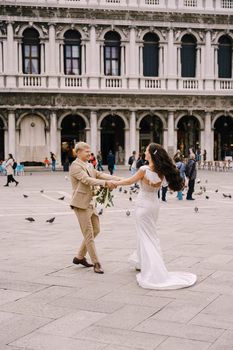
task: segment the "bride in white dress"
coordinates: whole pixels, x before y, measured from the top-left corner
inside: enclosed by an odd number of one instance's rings
[[[177,289],[191,286],[195,283],[197,278],[195,274],[184,272],[168,272],[164,263],[159,240],[156,230],[156,223],[159,211],[159,206],[158,191],[165,176],[170,189],[177,191],[183,188],[182,179],[178,171],[165,150],[158,144],[152,143],[147,147],[145,155],[149,165],[142,166],[134,176],[114,183],[118,186],[135,184],[134,183],[140,180],[140,190],[137,198],[135,214],[137,235],[137,251],[130,257],[130,261],[134,264],[135,268],[141,272],[136,275],[138,284],[143,288],[152,289]]]

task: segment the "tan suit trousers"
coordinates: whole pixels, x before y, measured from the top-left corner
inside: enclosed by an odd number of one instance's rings
[[[75,213],[78,219],[82,233],[84,237],[84,239],[77,255],[78,259],[81,259],[85,257],[87,253],[87,251],[89,255],[93,264],[97,262],[99,262],[95,246],[94,239],[98,234],[100,230],[99,218],[94,209],[93,205],[91,205],[86,209],[74,208]]]

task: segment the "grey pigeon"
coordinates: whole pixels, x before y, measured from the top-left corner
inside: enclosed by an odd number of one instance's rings
[[[53,223],[55,219],[55,217],[52,218],[47,220],[46,221],[46,222],[51,223]]]
[[[34,218],[30,217],[24,219],[30,222],[34,222],[36,220]]]
[[[24,199],[25,198],[28,198],[28,195],[23,194]]]
[[[98,211],[98,215],[102,215],[103,213],[103,209],[100,209],[99,213]]]
[[[61,196],[63,197],[58,198],[58,200],[64,200],[65,198],[65,196]]]
[[[196,213],[197,213],[199,209],[197,208],[199,207],[195,207],[194,210]]]
[[[130,216],[130,211],[128,209],[126,212],[127,217],[128,216]]]

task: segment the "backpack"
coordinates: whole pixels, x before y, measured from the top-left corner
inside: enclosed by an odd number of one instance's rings
[[[15,161],[14,161],[12,166],[13,170],[15,170],[17,166],[17,162]]]
[[[128,161],[128,165],[132,165],[134,161],[134,156],[130,156]]]

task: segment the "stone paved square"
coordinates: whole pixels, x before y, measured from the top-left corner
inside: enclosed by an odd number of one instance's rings
[[[114,207],[105,210],[101,218],[101,232],[96,241],[97,250],[105,271],[105,275],[94,274],[92,270],[73,265],[72,261],[82,239],[77,220],[69,205],[71,186],[66,173],[35,172],[19,177],[20,185],[16,188],[4,188],[5,177],[0,177],[1,198],[0,207],[0,259],[0,350],[131,350],[228,350],[233,349],[233,221],[232,217],[233,199],[224,198],[222,194],[233,193],[233,172],[199,171],[198,177],[202,182],[195,187],[197,193],[201,184],[206,185],[207,191],[204,195],[195,195],[196,202],[178,201],[175,194],[168,193],[168,202],[160,204],[160,213],[157,227],[166,264],[170,271],[182,270],[192,272],[198,275],[197,284],[190,288],[171,291],[142,290],[136,283],[135,272],[129,265],[127,259],[136,246],[136,236],[134,224],[134,214],[135,194],[131,203],[128,195],[114,190]],[[118,175],[129,176],[127,169],[120,169]],[[36,220],[32,224],[24,219],[30,216]],[[55,216],[54,224],[48,224],[46,220]],[[126,217],[126,210],[130,210],[131,215]],[[57,199],[65,195],[64,202]],[[196,205],[199,209],[197,213],[193,210]]]

